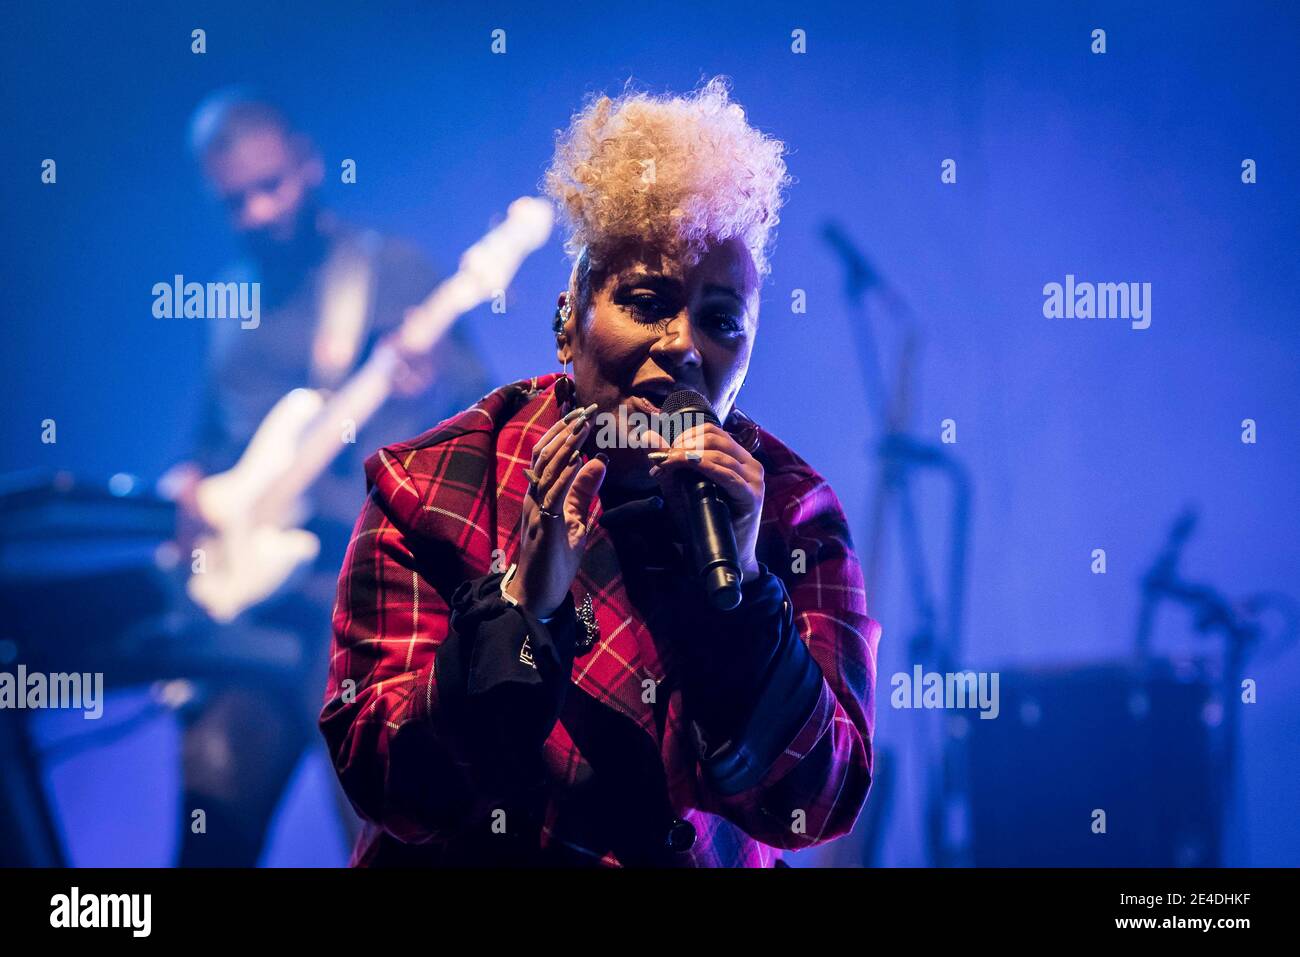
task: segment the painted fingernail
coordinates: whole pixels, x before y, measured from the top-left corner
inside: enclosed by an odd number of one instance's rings
[[[531,469],[523,468],[523,473],[530,483],[537,484],[539,480],[536,474]]]
[[[583,416],[573,422],[571,426],[570,426],[572,434],[576,435],[582,431],[589,423],[589,419],[585,416]]]
[[[607,464],[609,461],[609,457],[606,453],[602,452],[598,452],[594,457],[602,462]]]
[[[663,470],[657,465],[652,467],[649,471],[649,475],[653,477]]]
[[[571,411],[564,416],[562,422],[569,423],[578,417],[583,414],[584,410],[580,408]]]
[[[697,450],[687,450],[684,457],[686,461],[695,462],[702,461],[702,453]]]
[[[663,463],[668,457],[668,452],[652,452],[647,454],[647,458],[651,461],[657,463]]]

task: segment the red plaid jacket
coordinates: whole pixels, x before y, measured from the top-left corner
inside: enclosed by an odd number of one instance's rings
[[[605,528],[595,526],[571,593],[579,600],[590,594],[602,637],[573,661],[571,695],[585,703],[585,710],[568,710],[543,745],[548,787],[534,839],[540,848],[563,851],[575,863],[621,866],[608,830],[622,827],[616,806],[631,807],[645,795],[618,792],[620,786],[659,791],[676,816],[694,826],[698,839],[677,863],[689,866],[772,866],[785,850],[809,847],[849,833],[863,807],[871,780],[878,623],[868,617],[862,578],[841,507],[826,481],[777,439],[740,415],[767,473],[759,549],[788,589],[798,631],[823,675],[820,696],[784,751],[757,784],[735,795],[716,794],[700,771],[700,748],[686,720],[668,643],[651,631],[649,610],[632,603],[628,580]],[[418,438],[379,450],[365,464],[369,492],[343,565],[336,601],[330,674],[320,724],[345,791],[368,824],[353,854],[353,865],[450,863],[447,850],[468,833],[491,835],[493,796],[476,794],[451,727],[440,713],[434,654],[448,633],[451,595],[461,583],[499,569],[517,558],[524,477],[534,443],[561,414],[554,373],[506,385]],[[601,781],[579,741],[594,740],[583,726],[607,721],[621,729],[619,782]],[[647,696],[648,679],[668,694]]]

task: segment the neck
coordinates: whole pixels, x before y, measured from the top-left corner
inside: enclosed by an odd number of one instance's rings
[[[599,492],[602,505],[607,509],[626,502],[649,497],[660,493],[659,485],[651,478],[646,477],[645,481],[630,481],[631,476],[620,477],[610,474]]]

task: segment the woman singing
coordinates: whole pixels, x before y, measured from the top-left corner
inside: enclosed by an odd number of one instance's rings
[[[368,497],[339,580],[330,681],[320,722],[342,783],[368,825],[352,861],[364,865],[773,866],[783,850],[812,846],[850,832],[871,782],[875,663],[880,626],[868,617],[861,574],[839,502],[819,473],[735,407],[758,331],[760,288],[787,178],[782,144],[752,128],[719,79],[684,98],[633,94],[592,100],[560,137],[545,187],[568,221],[574,266],[552,327],[562,371],[508,384],[417,438],[382,449],[367,461]],[[690,473],[713,481],[729,509],[741,574],[739,606],[721,611],[705,597],[686,547],[679,478]],[[653,421],[667,395],[682,387],[705,397],[722,425],[699,422],[669,440],[632,422]],[[807,380],[794,369],[786,386],[794,394]]]

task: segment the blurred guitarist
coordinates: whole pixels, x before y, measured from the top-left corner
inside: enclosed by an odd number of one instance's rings
[[[370,349],[437,285],[435,273],[411,246],[346,225],[321,206],[319,192],[326,166],[312,142],[273,104],[240,92],[223,92],[202,103],[191,122],[191,148],[210,188],[225,207],[246,255],[223,279],[260,283],[261,318],[255,329],[237,323],[213,323],[197,446],[193,460],[172,468],[161,483],[182,505],[183,522],[193,531],[201,525],[193,495],[199,478],[231,468],[275,402],[295,387],[335,388],[366,359]],[[182,866],[254,866],[259,859],[267,826],[306,747],[320,743],[314,727],[326,669],[337,574],[366,491],[362,463],[366,452],[409,436],[470,405],[489,390],[489,379],[462,324],[456,325],[427,359],[407,367],[397,395],[355,436],[339,436],[348,445],[309,492],[311,518],[304,527],[320,537],[321,552],[308,573],[283,592],[212,633],[218,648],[255,644],[261,635],[274,635],[298,651],[297,663],[275,671],[277,678],[253,678],[232,659],[229,678],[199,681],[196,695],[183,709],[183,782],[180,861]],[[195,827],[195,811],[202,809],[205,827]]]

